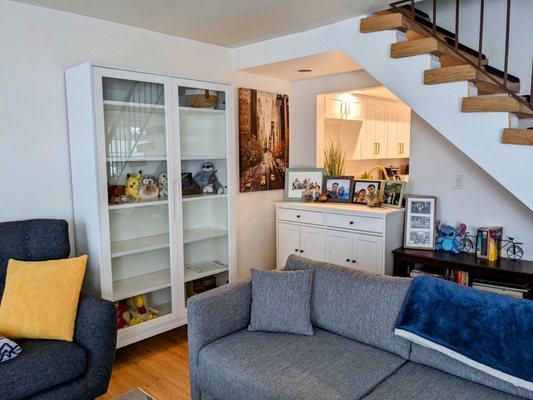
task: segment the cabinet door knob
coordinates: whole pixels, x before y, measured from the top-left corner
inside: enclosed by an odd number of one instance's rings
[[[349,224],[352,225],[354,224],[354,221],[350,221]]]
[[[304,250],[300,250],[300,253],[304,253]]]
[[[346,259],[346,262],[350,262],[350,259]]]
[[[302,216],[300,215],[295,216],[298,218],[299,218]]]
[[[352,263],[356,263],[356,260],[352,260]]]
[[[299,249],[295,249],[295,252],[299,252]]]

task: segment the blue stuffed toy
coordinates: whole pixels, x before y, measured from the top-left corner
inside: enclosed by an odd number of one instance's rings
[[[464,246],[460,239],[463,237],[466,231],[467,227],[466,225],[461,223],[458,228],[446,225],[440,225],[440,221],[437,221],[436,225],[438,236],[436,240],[436,250],[441,251],[448,251],[454,254],[458,254],[462,251]]]

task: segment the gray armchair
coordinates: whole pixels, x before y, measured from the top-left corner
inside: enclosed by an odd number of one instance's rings
[[[116,313],[114,304],[102,299],[82,294],[79,303],[73,343],[55,340],[36,340],[32,339],[16,340],[23,350],[17,358],[0,364],[1,398],[5,400],[25,399],[38,400],[87,400],[96,398],[106,392],[110,378],[115,355],[116,337]],[[31,220],[0,223],[0,299],[4,289],[7,265],[9,258],[30,261],[67,258],[70,252],[67,221],[37,219]]]

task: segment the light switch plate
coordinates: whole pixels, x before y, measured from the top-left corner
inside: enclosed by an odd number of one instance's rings
[[[464,189],[463,188],[463,175],[454,175],[453,178],[453,189],[460,190]]]

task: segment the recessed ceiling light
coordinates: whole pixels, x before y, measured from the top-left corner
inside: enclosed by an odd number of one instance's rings
[[[308,73],[313,71],[310,69],[298,69],[298,72],[303,73]]]

